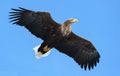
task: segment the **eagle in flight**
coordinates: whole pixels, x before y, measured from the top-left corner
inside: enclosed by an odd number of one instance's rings
[[[41,56],[48,53],[51,50],[49,49],[55,48],[59,51],[69,56],[75,60],[81,67],[81,68],[88,69],[92,69],[99,63],[100,55],[96,49],[91,42],[79,36],[78,36],[71,31],[71,27],[72,23],[78,22],[78,20],[74,18],[71,18],[65,21],[64,23],[60,24],[54,21],[51,16],[49,12],[41,12],[39,11],[37,12],[30,10],[19,7],[19,9],[11,9],[14,11],[10,12],[10,18],[9,18],[13,24],[16,24],[20,26],[24,26],[27,29],[33,34],[37,37],[42,39],[43,41],[43,42],[40,46],[36,46],[39,48],[36,51],[36,55],[39,56]]]

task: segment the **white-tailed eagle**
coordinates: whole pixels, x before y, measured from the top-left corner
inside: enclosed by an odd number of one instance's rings
[[[98,52],[91,42],[79,36],[78,36],[71,31],[71,27],[72,23],[77,22],[78,22],[78,20],[73,18],[71,18],[67,20],[62,24],[60,24],[54,21],[51,16],[49,12],[37,12],[26,9],[19,7],[19,9],[11,9],[14,11],[10,12],[10,18],[12,23],[13,21],[13,24],[17,24],[18,25],[23,26],[27,29],[33,34],[37,37],[42,39],[43,41],[43,43],[39,47],[37,51],[37,55],[42,55],[48,53],[51,48],[55,48],[61,52],[64,53],[69,56],[73,58],[80,66],[86,70],[88,68],[89,70],[94,68],[99,62],[100,56]]]

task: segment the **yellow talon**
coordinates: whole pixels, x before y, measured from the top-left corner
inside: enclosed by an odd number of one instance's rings
[[[50,49],[47,45],[43,48],[43,52],[44,51],[48,52]]]

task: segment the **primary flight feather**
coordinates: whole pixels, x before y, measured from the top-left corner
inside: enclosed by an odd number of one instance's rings
[[[24,26],[26,28],[33,34],[37,37],[41,38],[43,41],[43,43],[38,47],[37,51],[37,55],[43,55],[50,51],[50,49],[55,48],[61,52],[66,54],[74,59],[80,66],[86,70],[88,68],[89,70],[94,68],[99,62],[100,56],[98,52],[91,42],[79,36],[78,36],[71,31],[71,27],[72,23],[77,22],[78,22],[78,20],[73,18],[71,18],[67,20],[62,24],[60,24],[54,21],[51,16],[49,12],[37,12],[26,9],[19,7],[19,9],[13,9],[12,8],[13,12],[10,12],[10,18],[12,23],[15,24],[22,26]]]

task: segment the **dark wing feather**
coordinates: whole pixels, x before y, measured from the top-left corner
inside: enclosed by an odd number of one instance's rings
[[[50,35],[48,33],[50,32],[47,32],[56,26],[60,25],[54,21],[48,12],[37,12],[29,10],[19,7],[19,9],[13,9],[12,8],[13,12],[10,12],[10,18],[9,18],[13,24],[16,24],[21,26],[25,26],[30,32],[36,36],[41,38],[44,39],[46,35]]]
[[[20,9],[13,9],[12,8],[13,12],[10,12],[10,16],[9,20],[10,18],[12,23],[13,22],[15,24],[17,24],[23,26],[29,25],[31,23],[35,20],[35,17],[33,15],[34,11],[29,10],[22,8],[18,8]]]
[[[66,54],[71,57],[80,65],[81,65],[81,68],[84,68],[86,70],[88,66],[89,71],[92,67],[92,70],[96,64],[100,62],[99,61],[100,56],[96,49],[92,44],[91,42],[80,37],[79,37],[73,33],[72,33],[66,38],[61,40],[55,47],[57,49],[61,52]]]

